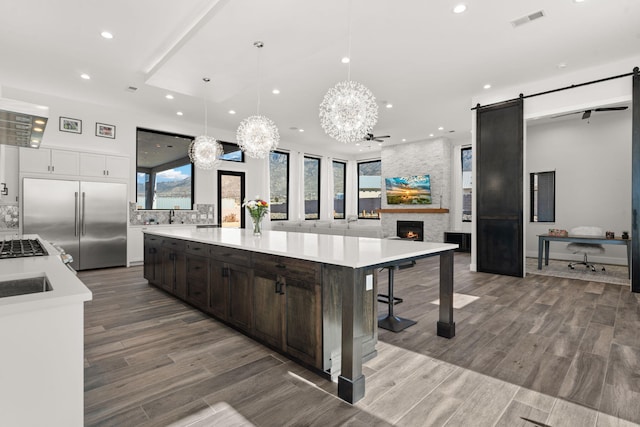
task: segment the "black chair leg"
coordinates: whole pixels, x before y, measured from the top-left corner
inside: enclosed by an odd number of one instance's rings
[[[394,276],[394,271],[396,267],[392,266],[388,268],[388,294],[387,298],[388,306],[388,314],[378,317],[378,327],[395,332],[399,332],[417,323],[417,322],[409,319],[405,319],[394,315],[394,306],[397,302],[395,301],[402,302],[402,300],[398,298],[394,298],[394,290],[393,286]]]

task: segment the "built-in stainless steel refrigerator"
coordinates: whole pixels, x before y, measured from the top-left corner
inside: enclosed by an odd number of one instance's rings
[[[71,254],[74,260],[71,266],[77,270],[82,270],[126,265],[127,207],[127,184],[119,183],[23,178],[23,234],[39,234],[43,239],[52,242]]]

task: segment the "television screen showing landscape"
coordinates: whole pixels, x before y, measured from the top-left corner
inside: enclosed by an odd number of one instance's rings
[[[420,175],[418,176],[413,176],[389,178],[385,178],[387,201],[388,204],[431,204],[432,202],[430,183],[430,175]]]

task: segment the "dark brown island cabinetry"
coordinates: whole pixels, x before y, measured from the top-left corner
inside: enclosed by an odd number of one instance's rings
[[[145,234],[145,278],[152,284],[281,352],[332,377],[338,375],[340,370],[341,308],[339,294],[339,287],[328,270],[320,263],[208,244]],[[363,361],[375,356],[375,344],[377,338],[375,302],[372,298],[365,302],[366,322],[363,340]]]

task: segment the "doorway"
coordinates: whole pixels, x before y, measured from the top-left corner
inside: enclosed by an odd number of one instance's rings
[[[218,224],[224,228],[245,228],[245,219],[242,204],[245,197],[245,172],[222,171],[218,170]]]

